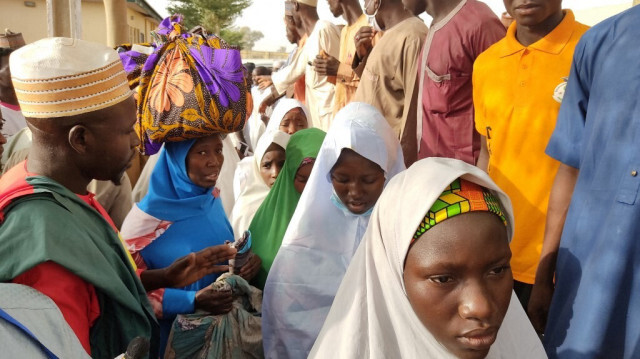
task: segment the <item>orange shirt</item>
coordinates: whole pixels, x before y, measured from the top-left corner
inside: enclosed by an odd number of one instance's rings
[[[303,75],[294,83],[293,88],[293,97],[301,103],[306,105],[305,96],[306,96],[305,89],[305,76]],[[296,56],[298,56],[300,51],[302,51],[307,39],[306,33],[300,40],[298,44],[297,52]]]
[[[340,39],[340,55],[338,59],[340,63],[337,76],[334,99],[334,115],[345,106],[352,101],[359,83],[359,78],[351,67],[356,53],[356,50],[354,38],[361,27],[369,25],[367,16],[362,14],[358,20],[352,25],[347,25],[342,28]]]
[[[488,170],[491,177],[510,197],[513,205],[515,220],[515,233],[511,245],[513,255],[511,263],[514,279],[531,285],[534,281],[543,241],[549,194],[560,163],[545,154],[545,149],[554,129],[566,80],[569,75],[575,45],[588,27],[575,21],[574,13],[565,9],[565,17],[555,29],[539,41],[526,47],[519,43],[515,36],[516,24],[509,26],[506,37],[489,48],[476,59],[473,72],[473,94],[476,130],[487,139],[490,156]]]

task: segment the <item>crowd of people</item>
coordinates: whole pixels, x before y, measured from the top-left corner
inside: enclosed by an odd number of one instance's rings
[[[640,153],[631,149],[640,141],[640,26],[640,6],[632,8],[589,29],[557,0],[503,0],[510,20],[502,21],[479,0],[364,0],[327,0],[332,14],[347,21],[341,28],[317,16],[317,0],[285,0],[283,16],[288,40],[295,45],[287,61],[268,68],[242,62],[239,50],[202,28],[184,29],[182,14],[165,18],[147,44],[123,44],[115,49],[78,39],[48,38],[27,44],[13,32],[0,37],[0,155],[0,342],[4,356],[38,358],[188,358],[569,358],[640,358],[640,211],[636,211],[640,186]],[[433,19],[429,27],[418,17],[425,12]]]

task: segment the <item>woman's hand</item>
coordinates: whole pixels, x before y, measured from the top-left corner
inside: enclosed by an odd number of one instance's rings
[[[220,265],[219,263],[224,262],[235,257],[237,250],[225,244],[208,247],[198,252],[192,253],[173,262],[169,267],[165,268],[165,276],[169,285],[166,287],[183,287],[193,283],[210,274],[228,271],[228,265]]]
[[[195,308],[198,309],[203,310],[214,315],[225,314],[232,310],[233,300],[233,296],[231,291],[216,291],[209,286],[197,292],[195,298]]]
[[[262,261],[257,255],[253,254],[249,259],[240,269],[238,275],[248,281],[252,280],[258,273],[260,269]]]
[[[140,279],[146,291],[151,291],[160,288],[169,288],[173,287],[178,288],[189,285],[212,273],[218,273],[228,271],[228,265],[220,265],[219,263],[224,262],[235,257],[237,250],[225,244],[208,247],[198,252],[192,253],[176,260],[168,267],[161,269],[145,270],[140,275]]]

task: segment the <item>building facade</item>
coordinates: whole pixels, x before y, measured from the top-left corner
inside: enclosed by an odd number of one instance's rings
[[[9,29],[13,31],[22,33],[27,44],[47,36],[47,7],[46,0],[0,0],[0,29]],[[143,0],[126,0],[127,10],[127,22],[129,29],[129,42],[135,43],[152,41],[150,32],[156,29],[162,19],[159,14]],[[81,38],[85,40],[107,44],[106,20],[105,15],[105,7],[102,0],[81,0]]]

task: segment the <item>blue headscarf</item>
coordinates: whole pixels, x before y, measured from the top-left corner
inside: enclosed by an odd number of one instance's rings
[[[160,220],[174,222],[157,239],[142,249],[140,253],[149,269],[165,268],[172,264],[175,260],[192,252],[197,252],[207,247],[221,244],[234,240],[233,232],[222,206],[222,201],[216,194],[213,188],[205,188],[195,185],[188,176],[186,165],[187,154],[197,140],[185,140],[187,141],[165,143],[156,165],[151,175],[148,193],[137,206],[146,213]],[[177,314],[192,313],[194,309],[193,305],[196,292],[212,284],[219,275],[215,273],[206,276],[184,288],[165,288],[162,305],[163,319],[159,319],[161,330],[161,348],[165,348],[172,321]]]
[[[140,209],[150,215],[159,219],[173,222],[195,216],[201,215],[203,210],[212,207],[215,200],[219,200],[212,195],[213,188],[204,188],[194,184],[190,179],[187,172],[186,163],[187,154],[196,141],[195,139],[178,142],[169,142],[165,144],[151,176],[148,192],[138,205]]]

